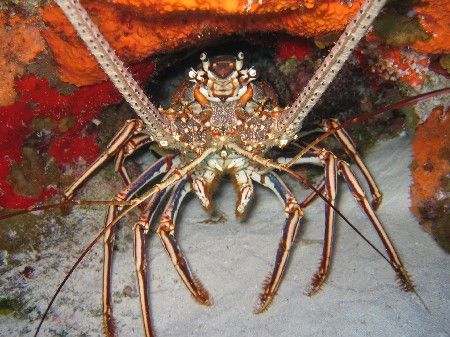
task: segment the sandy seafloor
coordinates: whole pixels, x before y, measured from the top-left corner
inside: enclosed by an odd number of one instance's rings
[[[235,192],[230,181],[223,182],[216,198],[217,207],[226,214],[227,222],[220,224],[199,224],[208,217],[193,197],[182,210],[179,221],[179,241],[193,269],[215,299],[213,307],[202,307],[193,301],[165,253],[157,237],[153,236],[149,243],[151,308],[157,336],[260,336],[450,336],[450,258],[420,226],[409,210],[409,167],[411,156],[408,136],[380,143],[366,159],[384,194],[384,201],[378,213],[396,246],[407,269],[417,285],[417,289],[429,309],[429,313],[415,295],[401,291],[390,266],[365,243],[342,221],[338,221],[332,272],[323,291],[311,298],[303,294],[319,262],[323,232],[323,203],[318,201],[306,210],[303,224],[291,256],[291,261],[275,301],[266,313],[258,315],[252,313],[263,280],[272,268],[284,218],[281,205],[272,193],[258,186],[256,199],[247,221],[241,224],[234,217]],[[71,221],[77,221],[79,234],[71,238],[60,238],[35,262],[33,252],[19,256],[25,265],[30,264],[36,269],[32,279],[26,280],[18,275],[24,266],[7,271],[2,277],[2,293],[19,294],[32,310],[27,319],[15,319],[9,316],[0,316],[0,336],[29,336],[37,324],[37,310],[43,311],[49,298],[78,254],[102,226],[103,210],[77,209],[70,214]],[[40,336],[102,336],[101,301],[101,245],[97,245],[70,279],[53,307]],[[114,267],[115,307],[119,336],[143,336],[132,256],[131,224],[124,226],[119,236]],[[363,233],[380,246],[370,223],[360,211],[342,183],[340,189],[339,207]],[[78,198],[86,197],[96,189],[94,179]],[[298,184],[289,183],[301,200],[306,193]],[[123,289],[128,286],[132,289],[131,296],[123,296]]]

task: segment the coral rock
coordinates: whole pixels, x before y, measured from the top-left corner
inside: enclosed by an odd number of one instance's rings
[[[318,36],[326,33],[343,30],[352,16],[360,6],[361,1],[357,1],[350,7],[337,1],[300,1],[296,0],[252,2],[238,1],[206,1],[202,2],[165,0],[165,1],[114,0],[106,3],[102,1],[82,2],[90,14],[121,59],[128,63],[137,62],[153,54],[171,51],[177,48],[204,44],[221,36],[234,33],[257,32],[276,32],[283,31],[296,36]],[[48,5],[43,12],[43,18],[49,28],[42,33],[48,43],[60,68],[59,72],[63,80],[76,85],[84,85],[97,82],[105,78],[103,74],[59,9],[53,5]]]
[[[45,80],[33,76],[29,76],[15,82],[20,98],[16,103],[0,108],[0,116],[3,126],[0,130],[0,152],[2,156],[0,163],[0,207],[15,208],[21,208],[33,205],[36,201],[44,199],[56,194],[59,183],[55,177],[58,173],[55,165],[62,168],[66,165],[75,163],[81,160],[86,163],[91,163],[99,154],[100,146],[95,142],[96,134],[85,130],[91,120],[100,114],[105,106],[120,103],[123,99],[119,93],[109,81],[100,84],[84,87],[69,95],[62,95]],[[147,79],[154,69],[154,64],[148,62],[131,68],[138,80]]]
[[[0,106],[10,104],[14,102],[17,95],[14,88],[14,79],[23,75],[25,65],[31,61],[41,52],[45,49],[44,42],[40,35],[39,29],[34,26],[36,22],[36,18],[23,18],[18,15],[7,16],[4,12],[0,12],[0,66],[2,77],[0,83]]]
[[[277,59],[284,61],[293,57],[299,62],[305,59],[305,58],[312,57],[313,53],[313,49],[311,44],[307,41],[303,40],[289,38],[285,38],[278,41],[276,55]]]
[[[426,2],[425,4],[421,3],[414,8],[419,18],[420,24],[426,31],[432,35],[432,38],[425,41],[418,40],[410,46],[420,52],[439,54],[440,53],[450,53],[450,0],[435,0]]]
[[[450,201],[450,181],[448,174],[450,171],[450,111],[443,111],[442,107],[437,107],[424,124],[418,125],[413,142],[413,146],[414,160],[412,170],[413,184],[411,188],[411,209],[426,230],[432,232],[437,240],[446,250],[450,252],[450,227],[448,206]]]
[[[378,44],[371,52],[371,55],[376,57],[377,61],[371,65],[371,71],[381,77],[382,79],[392,81],[400,81],[418,90],[420,90],[426,79],[430,62],[429,55],[416,52],[406,48],[387,48]]]

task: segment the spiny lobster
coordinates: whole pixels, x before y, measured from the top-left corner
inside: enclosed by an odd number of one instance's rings
[[[333,230],[336,213],[345,218],[336,208],[337,176],[342,176],[355,199],[374,227],[388,254],[388,261],[396,273],[403,291],[414,291],[414,286],[397,253],[375,212],[380,205],[382,196],[374,180],[356,151],[352,141],[336,119],[324,120],[321,127],[325,135],[334,134],[361,172],[369,186],[372,199],[370,203],[355,175],[347,162],[336,157],[332,152],[317,146],[318,141],[305,147],[296,155],[290,158],[269,159],[264,155],[273,147],[284,147],[296,139],[304,119],[334,78],[382,8],[385,0],[367,0],[352,20],[301,94],[290,106],[283,108],[278,106],[275,92],[269,84],[258,80],[255,68],[244,68],[244,55],[208,57],[205,53],[200,54],[201,66],[188,72],[188,78],[177,90],[168,109],[155,107],[118,58],[78,0],[56,0],[102,68],[139,117],[128,121],[112,140],[105,151],[64,193],[64,199],[71,200],[80,186],[111,158],[115,158],[115,167],[127,186],[115,196],[108,209],[104,229],[84,252],[61,285],[59,290],[92,245],[104,234],[103,301],[103,317],[106,336],[114,336],[116,329],[112,311],[111,270],[116,224],[133,209],[141,208],[141,214],[134,227],[134,255],[145,335],[154,337],[148,301],[145,236],[148,232],[156,209],[164,202],[164,207],[156,232],[183,282],[196,301],[207,306],[212,303],[209,293],[191,270],[187,260],[177,242],[175,221],[179,207],[187,194],[193,192],[207,211],[213,210],[212,196],[219,179],[226,174],[232,178],[237,189],[236,216],[244,217],[254,193],[253,181],[271,190],[282,201],[286,219],[273,270],[264,283],[255,313],[261,313],[269,307],[278,291],[288,260],[289,254],[303,217],[303,209],[319,196],[325,201],[325,231],[321,261],[307,294],[312,295],[320,290],[328,276],[332,252]],[[125,159],[135,153],[137,149],[153,141],[169,153],[150,165],[137,179],[132,179],[124,164]],[[315,187],[288,167],[312,162],[323,167],[325,178]],[[313,190],[310,196],[300,203],[274,170],[284,172]],[[149,181],[161,179],[152,185],[148,188]]]

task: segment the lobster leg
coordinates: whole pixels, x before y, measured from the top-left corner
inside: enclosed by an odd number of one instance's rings
[[[405,291],[414,291],[414,285],[411,279],[405,269],[393,245],[383,227],[381,223],[367,199],[363,190],[360,184],[347,163],[342,160],[337,161],[338,171],[344,178],[353,196],[369,219],[377,232],[390,258],[391,265],[397,274],[401,287]]]
[[[117,153],[129,139],[133,135],[139,132],[143,129],[144,125],[142,121],[137,119],[133,119],[131,120],[127,120],[121,130],[119,131],[108,145],[106,149],[90,166],[84,173],[84,174],[69,186],[64,192],[64,198],[71,199],[74,193],[79,187],[83,183],[100,167],[109,159]]]
[[[302,209],[307,207],[319,197],[319,194],[314,191],[311,193],[301,202],[299,204]],[[321,192],[322,194],[325,189],[325,186],[326,184],[324,179],[321,180],[315,187],[317,191]]]
[[[191,183],[192,189],[195,193],[199,199],[203,206],[206,211],[210,212],[215,208],[211,199],[211,195],[215,186],[215,182],[218,179],[216,174],[213,170],[207,169],[200,174],[193,174]]]
[[[104,239],[104,253],[103,276],[103,299],[102,303],[105,334],[108,336],[115,336],[115,326],[112,314],[111,280],[111,267],[114,243],[115,229],[114,225],[105,232]],[[152,179],[163,173],[167,173],[171,169],[174,157],[170,156],[166,156],[157,161],[147,169],[132,183],[114,197],[115,200],[128,200],[131,198]],[[105,226],[115,220],[119,209],[119,207],[115,205],[109,206],[105,221]]]
[[[151,318],[149,306],[147,274],[147,262],[145,256],[146,247],[145,240],[145,234],[148,232],[150,224],[146,219],[140,219],[134,226],[134,259],[136,270],[140,299],[141,311],[144,328],[145,336],[150,337],[155,336],[151,322]],[[146,206],[150,205],[157,194],[156,193]],[[161,191],[158,194],[163,194]]]
[[[174,188],[167,204],[163,212],[157,232],[166,251],[181,278],[190,292],[197,302],[204,305],[210,305],[213,304],[207,291],[190,269],[189,265],[182,252],[177,242],[175,235],[175,223],[177,213],[183,199],[192,189],[190,184],[186,178],[183,178]]]
[[[145,236],[149,231],[153,216],[158,205],[162,197],[166,191],[160,191],[151,197],[148,203],[146,203],[138,220],[134,226],[134,258],[137,276],[140,299],[141,310],[144,328],[145,336],[150,337],[155,336],[152,326],[149,306],[148,289],[147,274],[146,247]],[[169,172],[165,178],[170,174]]]
[[[292,165],[302,165],[309,164],[322,166],[323,164],[322,162],[313,151],[309,151],[303,156],[295,161]],[[302,209],[308,206],[317,199],[319,195],[314,191],[313,191],[301,202],[299,204]],[[316,185],[316,189],[321,193],[325,190],[325,179],[323,179]],[[280,157],[277,159],[277,163],[286,164],[291,162],[292,158]]]
[[[352,159],[358,167],[362,173],[369,186],[370,191],[372,196],[372,208],[377,211],[382,201],[382,195],[374,180],[374,179],[366,166],[357,152],[355,145],[351,138],[348,134],[344,129],[338,129],[334,135],[339,141],[342,145],[345,151]],[[327,119],[322,122],[322,126],[325,132],[331,129],[337,128],[340,124],[337,119]]]
[[[244,170],[240,170],[234,174],[234,180],[236,185],[238,197],[236,203],[236,208],[235,212],[237,217],[241,219],[245,217],[246,210],[254,195],[254,189],[253,184],[251,178],[248,173]]]
[[[273,191],[286,207],[284,209],[286,217],[286,221],[284,226],[282,238],[280,242],[276,257],[274,270],[267,278],[263,285],[263,291],[260,296],[258,305],[255,309],[254,313],[260,313],[266,310],[271,303],[278,289],[288,260],[289,252],[296,235],[303,213],[293,194],[276,174],[270,173],[262,176],[255,172],[249,172],[252,179]]]
[[[130,177],[124,164],[125,159],[129,156],[133,154],[136,150],[150,141],[149,136],[143,134],[139,134],[130,138],[125,145],[121,148],[117,154],[115,161],[115,171],[119,173],[124,181],[126,185],[130,185],[132,181]]]
[[[318,271],[315,274],[311,283],[311,287],[307,292],[308,297],[315,294],[320,290],[328,275],[331,260],[332,246],[334,227],[334,220],[335,210],[329,205],[335,206],[336,202],[337,169],[336,158],[331,152],[323,150],[318,152],[318,157],[323,163],[325,170],[324,191],[325,191],[324,195],[328,198],[330,204],[325,203],[325,221],[324,240],[321,260]]]
[[[337,169],[336,162],[336,157],[329,151],[314,149],[313,151],[309,151],[305,157],[299,158],[294,165],[303,164],[321,164],[325,169],[325,174],[323,180],[317,184],[316,189],[327,197],[330,203],[331,204],[325,203],[325,223],[324,240],[321,260],[318,271],[315,274],[311,283],[311,287],[307,292],[307,296],[312,296],[318,292],[328,276],[331,259],[334,221],[334,210],[330,205],[335,206],[336,200]],[[314,191],[300,203],[300,207],[304,208],[310,205],[314,200],[318,198],[318,194]],[[291,159],[279,158],[277,162],[289,162]]]

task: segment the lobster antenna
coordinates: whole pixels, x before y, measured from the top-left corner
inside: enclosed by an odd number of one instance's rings
[[[59,285],[57,289],[54,293],[47,307],[42,316],[34,334],[34,337],[38,337],[37,336],[44,321],[47,316],[50,309],[61,290],[76,268],[93,247],[100,239],[105,233],[107,231],[111,228],[127,214],[133,209],[139,205],[139,203],[136,203],[129,206],[120,213],[114,220],[104,227],[91,243],[86,247],[67,273],[63,280]]]
[[[160,114],[158,110],[153,104],[140,87],[137,82],[129,72],[124,64],[119,58],[106,40],[81,4],[79,0],[55,0],[80,37],[114,85],[135,112],[145,123],[147,132],[151,137],[151,139],[157,142],[163,147],[169,145],[174,148],[179,148],[179,144],[173,140],[170,134],[164,126],[166,122],[165,117]]]
[[[304,120],[312,108],[316,105],[322,94],[334,79],[346,61],[350,56],[353,50],[370,27],[374,19],[382,9],[387,0],[365,0],[349,23],[344,32],[343,32],[304,89],[294,102],[282,114],[280,118],[279,128],[275,133],[274,138],[278,140],[278,145],[283,146],[293,139],[301,127]]]
[[[291,160],[285,164],[286,167],[290,167],[307,152],[323,140],[329,136],[333,134],[339,130],[347,127],[354,124],[375,116],[395,109],[399,109],[412,104],[440,95],[450,93],[450,87],[441,89],[411,97],[376,110],[350,119],[334,128],[330,128],[330,130],[322,134],[315,139],[305,147],[295,156]]]
[[[16,211],[10,212],[6,214],[0,216],[0,221],[5,219],[35,211],[44,210],[55,208],[69,207],[76,206],[102,206],[106,205],[111,206],[109,205],[122,206],[128,206],[132,203],[128,201],[108,200],[68,200],[62,202],[56,203],[37,206],[28,207],[28,208]]]

